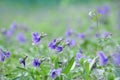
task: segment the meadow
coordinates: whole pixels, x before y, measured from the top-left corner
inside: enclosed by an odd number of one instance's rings
[[[68,0],[64,1],[62,0],[61,4],[58,5],[54,2],[57,5],[48,5],[48,3],[43,4],[46,6],[39,6],[39,4],[31,2],[30,4],[21,5],[21,3],[11,3],[7,0],[5,2],[1,0],[0,7],[0,80],[120,80],[120,37],[119,39],[120,31],[120,8],[119,1],[115,0],[116,1],[108,0],[99,3],[99,1],[95,0],[97,2],[88,3],[84,3],[80,4],[76,3],[71,6],[72,2],[67,4]],[[30,0],[25,0],[28,1]]]

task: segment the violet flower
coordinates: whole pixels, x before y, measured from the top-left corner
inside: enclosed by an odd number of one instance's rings
[[[61,69],[59,68],[57,69],[55,69],[51,70],[49,76],[50,74],[50,77],[54,79],[58,76],[60,76],[61,72]]]
[[[22,33],[18,33],[16,37],[16,40],[21,43],[25,42],[25,38],[23,34]]]
[[[4,54],[0,51],[0,61],[3,62],[4,62],[5,58]]]
[[[9,58],[10,56],[10,52],[6,51],[0,50],[0,61],[4,62],[5,58]]]
[[[67,29],[65,33],[65,37],[66,35],[67,37],[72,35],[73,31],[72,29]]]
[[[103,7],[98,7],[97,12],[98,13],[104,15],[106,15],[109,11],[109,7],[107,6],[101,6]]]
[[[15,22],[13,22],[10,26],[8,30],[7,30],[5,35],[8,37],[11,37],[13,34],[17,26]]]
[[[81,58],[81,53],[78,53],[77,51],[75,58],[76,62],[77,61]]]
[[[48,47],[51,49],[55,49],[57,47],[56,44],[56,39],[53,40],[53,41],[48,44]]]
[[[8,52],[4,52],[5,57],[9,58],[10,56],[10,52],[6,51]]]
[[[79,33],[78,32],[77,37],[83,39],[85,38],[85,35],[81,33]]]
[[[120,66],[120,53],[116,53],[112,55],[113,63],[118,66]]]
[[[32,35],[32,43],[33,45],[37,45],[40,41],[40,36],[37,32],[33,32]]]
[[[64,49],[60,46],[57,46],[56,48],[56,52],[60,52]]]
[[[41,63],[39,59],[35,58],[34,58],[32,62],[32,65],[35,67],[39,67]]]
[[[24,65],[25,68],[26,64],[25,62],[28,56],[23,57],[25,58],[20,58],[19,61],[19,63]]]
[[[67,46],[72,47],[75,45],[75,41],[73,39],[71,40],[67,40],[66,38],[66,42]]]
[[[99,58],[99,64],[102,66],[106,64],[107,64],[108,59],[105,57],[102,51],[99,51],[98,50],[97,55]]]

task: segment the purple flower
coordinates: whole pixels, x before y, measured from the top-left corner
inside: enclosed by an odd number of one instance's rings
[[[67,37],[72,35],[73,31],[72,29],[68,29],[65,33],[65,37],[66,35]]]
[[[3,62],[4,62],[5,58],[5,57],[2,51],[0,51],[0,61]]]
[[[5,35],[6,35],[6,31],[7,32],[5,28],[2,28],[1,31],[2,34]]]
[[[25,60],[26,60],[28,56],[23,57],[25,58],[20,58],[19,61],[19,63],[24,65],[25,68],[26,63],[25,65]]]
[[[117,16],[118,20],[119,25],[120,25],[119,20],[120,22],[120,11],[118,11],[118,18]]]
[[[64,49],[60,46],[57,46],[56,48],[56,52],[60,52]]]
[[[103,7],[98,7],[97,12],[98,13],[104,15],[106,15],[109,11],[109,7],[107,6],[101,6]]]
[[[80,54],[82,53],[77,52],[75,58],[75,62],[76,66],[79,66],[79,61],[82,55]]]
[[[61,72],[61,69],[57,68],[59,69],[55,69],[51,70],[49,76],[50,74],[50,77],[54,79],[58,76],[60,76]]]
[[[102,36],[98,33],[96,33],[95,36],[96,38],[100,38],[98,37]]]
[[[71,40],[67,40],[66,38],[66,42],[67,46],[71,47],[75,45],[75,41],[73,39]]]
[[[83,53],[82,49],[79,49],[79,53]]]
[[[40,35],[37,33],[33,32],[32,35],[32,39],[33,45],[37,45],[40,41]]]
[[[25,68],[25,60],[22,58],[20,58],[19,61],[19,63],[24,65]]]
[[[48,44],[48,47],[51,49],[55,49],[57,47],[56,44],[56,39],[53,40],[53,41]]]
[[[7,37],[11,37],[15,30],[17,26],[15,22],[13,22],[10,26],[8,30],[6,31],[6,35]]]
[[[97,54],[97,55],[99,58],[99,62],[102,67],[104,65],[107,64],[108,59],[105,57],[102,51],[98,51]]]
[[[1,48],[0,53],[0,61],[2,61],[2,63],[5,59],[6,58],[10,57],[10,52],[6,51],[3,51]]]
[[[75,60],[79,60],[81,57],[81,53],[78,53],[77,51],[75,58]]]
[[[10,57],[10,52],[6,51],[8,52],[4,52],[5,57]]]
[[[79,66],[79,62],[80,58],[85,58],[87,57],[81,54],[82,52],[81,48],[79,51],[79,52],[76,53],[75,60],[76,66]]]
[[[35,67],[39,67],[41,63],[39,59],[35,58],[34,58],[32,62],[32,65]]]
[[[81,33],[79,33],[78,32],[77,37],[83,39],[85,38],[85,35]]]
[[[116,65],[120,66],[120,53],[116,53],[112,55],[113,63]]]
[[[105,31],[102,35],[103,38],[107,38],[110,34],[111,33],[106,32]]]
[[[13,31],[11,30],[7,30],[5,35],[7,36],[5,37],[11,37],[13,33]]]
[[[17,26],[16,22],[12,22],[12,24],[10,26],[9,30],[14,31],[14,30]]]
[[[16,40],[21,43],[25,42],[25,38],[23,34],[22,33],[18,33],[16,37]]]

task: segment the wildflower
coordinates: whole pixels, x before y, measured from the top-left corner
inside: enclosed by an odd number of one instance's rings
[[[11,30],[7,30],[5,34],[7,38],[8,37],[11,37],[13,33],[13,31]]]
[[[4,62],[5,58],[4,54],[0,51],[0,61],[3,62]]]
[[[61,69],[59,68],[57,69],[55,69],[51,70],[49,76],[50,74],[50,77],[54,79],[58,76],[60,76],[61,72]]]
[[[106,15],[109,11],[109,7],[107,6],[101,6],[103,7],[98,7],[97,9],[97,13],[104,15]]]
[[[5,57],[10,57],[10,52],[6,51],[8,52],[4,52]]]
[[[37,45],[40,41],[40,35],[37,33],[33,32],[32,35],[32,39],[33,45]]]
[[[75,45],[75,41],[73,39],[71,40],[66,40],[66,45],[70,47],[74,46]]]
[[[98,38],[102,35],[100,33],[96,33],[95,36],[97,38]]]
[[[113,63],[118,66],[120,66],[120,53],[116,53],[112,55]]]
[[[79,49],[79,53],[83,53],[82,49]]]
[[[108,59],[105,57],[102,51],[98,51],[97,54],[97,55],[99,58],[99,62],[102,67],[104,65],[107,64]]]
[[[0,50],[0,61],[4,62],[5,58],[9,58],[10,56],[10,52],[6,51],[3,51],[1,48]]]
[[[82,50],[80,48],[79,52],[76,53],[75,60],[76,66],[79,66],[79,62],[80,58],[85,58],[84,54],[83,56],[82,54]]]
[[[48,47],[51,49],[55,49],[56,47],[56,39],[53,40],[53,41],[48,44]]]
[[[79,60],[81,57],[81,53],[78,53],[77,51],[75,58],[75,60]]]
[[[6,31],[6,35],[7,37],[11,37],[13,34],[17,26],[15,22],[13,22],[10,26],[8,30]]]
[[[26,63],[25,65],[25,60],[26,60],[28,56],[23,57],[25,58],[20,58],[19,61],[19,63],[24,65],[25,68]]]
[[[56,40],[55,38],[53,41],[48,44],[48,48],[55,50],[57,51],[55,52],[61,52],[63,49],[62,45],[61,47],[60,44],[63,39],[61,38]]]
[[[102,35],[103,38],[107,38],[111,35],[113,34],[106,32],[105,31]]]
[[[60,46],[57,46],[56,48],[56,52],[60,52],[64,49]]]
[[[67,37],[72,35],[73,31],[72,29],[68,29],[67,31],[66,29],[65,36],[67,36]]]
[[[12,23],[9,28],[9,30],[14,31],[17,26],[16,22],[12,22]]]
[[[39,67],[41,63],[39,60],[40,59],[34,58],[32,62],[32,65],[35,67]]]
[[[79,33],[78,32],[77,37],[83,39],[85,38],[85,35],[81,33]]]
[[[23,34],[22,33],[18,33],[16,37],[16,40],[21,43],[25,42],[25,38]]]

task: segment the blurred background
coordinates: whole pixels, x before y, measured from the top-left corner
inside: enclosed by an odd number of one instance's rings
[[[93,25],[92,23],[93,23],[89,18],[89,17],[88,13],[92,10],[97,9],[101,7],[107,6],[109,10],[109,14],[105,15],[105,16],[109,15],[108,17],[109,21],[107,21],[111,24],[107,25],[107,29],[113,30],[112,28],[108,28],[110,27],[117,26],[117,21],[119,9],[120,1],[118,0],[0,0],[0,29],[9,27],[11,23],[15,22],[17,25],[22,27],[23,26],[27,27],[28,29],[32,31],[45,32],[50,35],[63,35],[63,31],[64,32],[67,30],[65,29],[71,28],[79,32],[84,32],[89,27]]]

